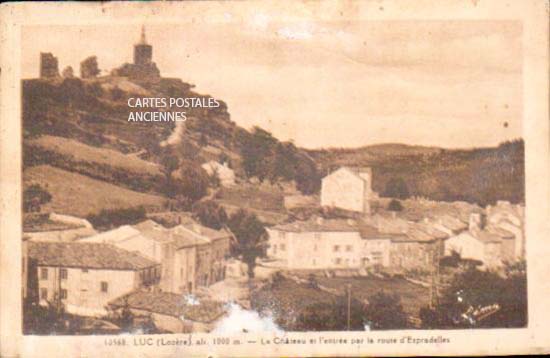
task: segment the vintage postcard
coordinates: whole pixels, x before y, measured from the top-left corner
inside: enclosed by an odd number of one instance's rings
[[[445,0],[441,1],[227,1],[6,4],[0,8],[1,123],[1,355],[6,357],[83,356],[280,357],[537,354],[550,353],[549,273],[550,141],[548,109],[548,1]]]

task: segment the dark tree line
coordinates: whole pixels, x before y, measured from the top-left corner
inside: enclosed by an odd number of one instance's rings
[[[309,158],[305,153],[301,151],[291,142],[280,142],[268,132],[258,127],[254,127],[251,133],[244,131],[237,132],[236,138],[240,145],[243,161],[244,171],[248,177],[258,177],[259,181],[269,180],[273,182],[280,179],[285,180],[295,180],[298,189],[305,194],[311,194],[318,191],[320,187],[320,175],[314,161]]]

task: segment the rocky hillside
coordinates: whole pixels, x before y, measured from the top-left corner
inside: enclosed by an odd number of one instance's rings
[[[212,183],[200,183],[206,175],[199,165],[210,160],[228,162],[239,178],[244,179],[254,176],[275,181],[280,179],[296,181],[302,190],[312,192],[318,188],[319,178],[316,174],[316,165],[305,152],[289,143],[282,143],[268,133],[258,128],[248,131],[236,125],[231,119],[225,103],[219,99],[220,106],[215,108],[186,108],[187,121],[183,123],[167,122],[129,122],[128,118],[130,111],[136,111],[128,106],[128,97],[181,98],[211,98],[193,91],[193,86],[178,79],[162,78],[159,83],[131,81],[123,77],[106,76],[92,79],[66,78],[40,79],[23,80],[24,170],[42,165],[46,165],[60,169],[65,173],[75,173],[135,192],[151,194],[157,196],[174,197],[175,193],[165,190],[169,185],[164,168],[168,157],[176,157],[180,167],[175,168],[179,182],[191,191],[200,186],[200,193],[187,193],[191,202],[205,194],[204,186]],[[65,183],[69,186],[74,185],[67,176]],[[148,107],[145,111],[165,110]],[[35,180],[40,177],[26,175]],[[43,177],[43,185],[49,182]]]

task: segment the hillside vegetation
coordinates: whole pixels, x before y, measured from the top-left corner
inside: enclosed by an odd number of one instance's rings
[[[42,210],[46,212],[50,211],[83,217],[96,214],[103,210],[122,209],[142,206],[162,208],[166,199],[162,197],[133,191],[79,174],[46,165],[40,165],[25,169],[23,179],[26,184],[34,183],[39,184],[50,192],[52,197],[51,202],[45,204]]]
[[[351,149],[318,150],[309,152],[325,173],[339,166],[369,166],[373,168],[373,188],[382,195],[391,196],[388,192],[388,182],[402,179],[406,184],[409,196],[420,196],[435,200],[450,201],[462,200],[482,205],[491,204],[498,200],[508,200],[515,203],[524,202],[524,174],[524,144],[522,139],[510,142],[505,142],[495,148],[458,149],[457,150],[425,147],[413,147],[408,151],[406,146],[385,145],[374,146],[373,151],[366,147],[355,150]]]
[[[254,177],[262,181],[295,181],[297,189],[306,194],[318,193],[322,176],[342,165],[373,167],[373,188],[381,194],[392,196],[387,183],[405,181],[409,195],[423,196],[435,200],[463,200],[484,205],[501,199],[519,203],[524,200],[524,157],[522,141],[504,143],[497,148],[484,148],[468,150],[455,150],[399,144],[384,144],[353,149],[304,150],[289,142],[281,142],[270,133],[258,126],[248,130],[239,127],[231,120],[226,104],[220,100],[218,108],[186,108],[188,120],[182,125],[171,122],[127,122],[131,109],[127,104],[128,98],[140,96],[159,97],[209,97],[193,91],[193,86],[178,79],[162,78],[159,83],[135,83],[120,77],[105,76],[93,79],[66,78],[23,80],[23,95],[24,171],[46,165],[123,189],[148,194],[154,197],[176,198],[187,206],[207,194],[206,187],[213,185],[200,165],[209,160],[227,162],[242,181]],[[244,193],[237,191],[221,193],[220,199],[231,205],[241,198],[251,198],[237,204],[255,205],[258,210],[272,209],[281,210],[281,199],[263,201],[253,193]],[[168,172],[164,166],[170,157],[176,157],[177,165]],[[75,207],[67,210],[79,212],[77,201],[71,200]],[[73,181],[64,180],[65,185],[74,186]]]

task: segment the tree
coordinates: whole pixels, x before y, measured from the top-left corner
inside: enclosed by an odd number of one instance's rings
[[[404,329],[408,327],[407,315],[404,312],[400,301],[400,297],[397,295],[386,294],[382,292],[379,292],[368,299],[369,302],[366,313],[366,318],[370,324],[370,329],[375,330]]]
[[[343,331],[348,330],[348,298],[345,296],[339,296],[328,302],[317,302],[309,305],[300,311],[295,323],[295,330],[300,331]],[[349,302],[350,315],[349,330],[357,331],[361,331],[365,330],[365,305],[356,299],[352,298]]]
[[[400,201],[395,199],[392,199],[388,205],[387,210],[392,211],[398,212],[403,210],[403,207]]]
[[[267,244],[267,233],[263,225],[254,214],[248,214],[245,210],[241,209],[231,216],[228,221],[228,227],[235,236],[237,242],[232,246],[232,251],[235,256],[241,257],[248,267],[248,274],[249,278],[254,278],[254,270],[256,263],[256,259],[264,255]]]
[[[206,195],[210,179],[205,170],[198,165],[192,162],[184,162],[181,166],[178,177],[172,179],[172,186],[170,189],[174,196],[178,195],[183,195],[188,198],[193,202],[197,201]]]
[[[489,271],[481,271],[472,267],[455,274],[448,288],[444,291],[439,305],[432,309],[426,308],[421,310],[421,319],[424,326],[431,328],[469,328],[524,327],[527,323],[527,284],[524,264],[505,265],[504,275]]]
[[[224,227],[228,219],[227,215],[224,209],[214,201],[209,200],[207,201],[200,201],[194,204],[192,209],[193,215],[202,225],[218,230]]]
[[[162,172],[165,176],[166,182],[165,190],[166,188],[166,194],[170,197],[174,197],[175,193],[173,189],[172,175],[174,171],[178,169],[180,163],[178,157],[172,154],[166,154],[161,157]]]
[[[52,197],[50,193],[38,184],[31,184],[24,190],[23,197],[23,210],[26,212],[37,212],[41,210],[41,206],[51,201]]]
[[[95,228],[110,229],[116,227],[135,224],[146,219],[146,212],[143,206],[136,207],[115,209],[103,209],[97,214],[92,214],[87,217],[87,219]]]
[[[410,196],[407,184],[403,178],[399,177],[400,178],[393,178],[389,180],[386,184],[384,192],[384,196],[396,198],[401,199],[406,199]]]

